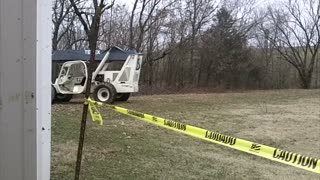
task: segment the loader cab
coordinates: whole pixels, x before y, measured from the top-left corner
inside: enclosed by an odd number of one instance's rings
[[[59,93],[64,94],[79,94],[84,93],[87,82],[87,74],[88,76],[87,70],[87,66],[84,61],[70,61],[72,62],[67,62],[62,65],[60,73],[54,84]]]

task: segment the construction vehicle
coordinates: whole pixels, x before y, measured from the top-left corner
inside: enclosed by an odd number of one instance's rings
[[[52,85],[52,102],[59,101],[59,102],[71,100],[72,96],[78,94],[85,94],[87,83],[92,83],[90,93],[96,101],[107,103],[112,103],[115,101],[127,101],[131,94],[139,91],[138,83],[140,75],[142,59],[142,54],[138,53],[127,54],[127,59],[121,61],[117,60],[116,62],[108,60],[108,59],[113,48],[121,49],[117,47],[111,47],[107,52],[92,74],[92,81],[88,82],[88,69],[86,61],[79,60],[66,62],[62,65],[59,75]]]

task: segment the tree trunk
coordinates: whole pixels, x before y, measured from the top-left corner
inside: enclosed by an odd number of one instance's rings
[[[134,39],[134,31],[133,33],[134,29],[133,27],[134,19],[134,14],[137,6],[138,0],[135,0],[135,2],[133,8],[131,12],[130,20],[129,35],[129,48],[133,49],[134,47],[133,43]]]
[[[191,43],[190,54],[190,58],[189,73],[189,82],[192,87],[193,87],[195,83],[194,82],[195,69],[194,64],[194,56],[195,40],[195,34],[196,33],[192,32]]]
[[[150,89],[151,94],[153,94],[152,90],[153,92],[153,65],[151,61],[149,64],[149,73],[148,82],[148,86]]]
[[[52,42],[52,49],[53,51],[57,50],[58,44],[58,29],[55,29],[53,33]]]
[[[307,71],[309,72],[302,71],[304,72],[299,71],[299,75],[301,82],[301,87],[304,89],[309,89],[311,88],[312,72],[313,71]]]

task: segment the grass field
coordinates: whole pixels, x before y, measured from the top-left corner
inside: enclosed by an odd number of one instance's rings
[[[131,118],[108,109],[102,108],[100,110],[104,118],[104,126],[88,121],[86,135],[81,175],[81,179],[94,180],[114,179],[118,180],[127,179],[147,180],[158,179],[168,180],[215,179],[264,179],[271,180],[275,179],[320,180],[320,175],[225,147],[164,129]],[[203,128],[228,135],[317,158],[320,158],[320,90],[279,90],[277,91],[255,91],[243,93],[195,94],[171,95],[139,96],[130,98],[128,102],[116,104],[124,107]],[[66,180],[73,179],[82,107],[81,100],[75,100],[68,104],[53,104],[52,137],[52,162],[51,175],[53,180]]]

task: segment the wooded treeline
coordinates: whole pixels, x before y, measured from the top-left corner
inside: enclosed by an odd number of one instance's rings
[[[141,81],[141,87],[149,91],[166,90],[164,89],[177,90],[205,88],[212,89],[260,89],[283,88],[320,88],[320,66],[318,49],[320,44],[320,4],[318,0],[287,0],[277,1],[272,4],[254,0],[224,0],[220,1],[208,0],[134,0],[130,2],[115,0],[114,4],[102,14],[98,40],[98,49],[105,49],[112,45],[118,46],[125,49],[134,49],[145,54],[142,68]],[[84,20],[90,21],[91,5],[78,0],[53,0],[53,29],[52,44],[53,50],[74,49],[89,49],[88,36],[70,2],[81,4],[80,13]]]

